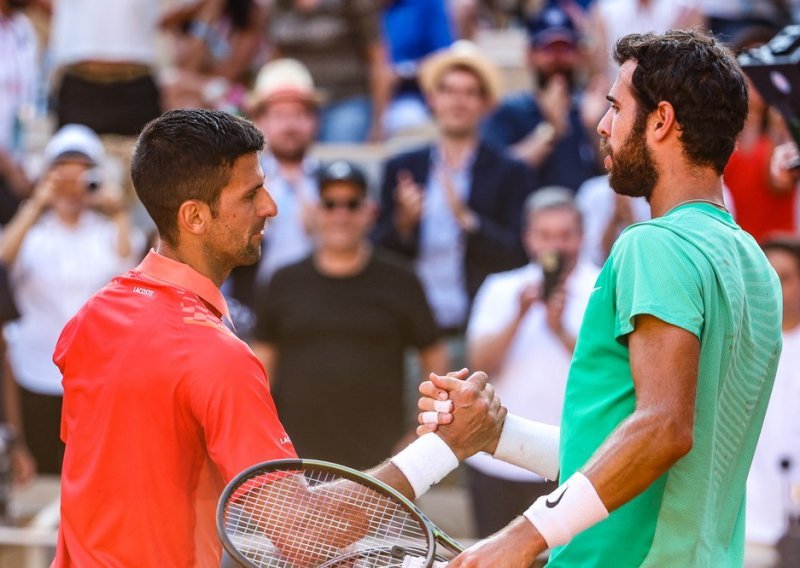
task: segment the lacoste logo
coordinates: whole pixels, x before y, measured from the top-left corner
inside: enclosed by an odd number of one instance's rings
[[[559,504],[567,490],[568,490],[569,486],[567,485],[555,501],[551,501],[549,497],[548,498],[545,503],[547,508],[553,508],[557,506]]]
[[[133,292],[144,296],[150,297],[154,297],[155,292],[152,290],[144,288],[138,286],[133,288]]]

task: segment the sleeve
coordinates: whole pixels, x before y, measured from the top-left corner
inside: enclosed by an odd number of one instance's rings
[[[285,279],[285,273],[282,269],[277,271],[267,285],[261,288],[256,294],[255,325],[253,329],[253,338],[258,341],[266,343],[276,343],[280,337],[280,300],[282,284]]]
[[[246,468],[264,461],[296,457],[296,452],[278,417],[275,405],[271,396],[263,367],[246,346],[237,340],[231,339],[227,345],[199,354],[191,365],[187,380],[188,394],[192,413],[202,427],[209,456],[218,468],[226,483]]]
[[[633,331],[635,317],[641,315],[651,315],[669,324],[685,329],[699,338],[702,332],[704,314],[702,269],[709,263],[696,247],[669,229],[650,224],[633,225],[623,234],[611,250],[616,281],[615,295],[617,319],[615,326],[615,336],[618,340]]]
[[[495,334],[506,327],[515,316],[515,311],[518,306],[518,291],[515,287],[509,286],[507,281],[500,275],[489,275],[480,288],[474,300],[466,332],[468,342],[473,341],[482,337]]]
[[[510,146],[517,143],[523,138],[525,134],[520,134],[520,118],[509,100],[499,106],[496,110],[485,122],[483,126],[483,140],[494,148],[504,151]]]
[[[432,310],[427,300],[421,283],[417,277],[409,270],[407,283],[398,291],[401,297],[406,298],[406,305],[409,328],[409,343],[418,349],[424,349],[435,343],[439,338],[439,330],[434,318]]]

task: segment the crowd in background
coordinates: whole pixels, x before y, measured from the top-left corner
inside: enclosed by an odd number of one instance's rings
[[[268,372],[279,413],[300,454],[366,468],[388,455],[409,432],[409,393],[420,376],[467,366],[487,371],[507,407],[518,415],[558,425],[569,362],[584,309],[599,270],[619,234],[630,224],[650,218],[646,202],[613,194],[605,175],[595,126],[608,107],[607,94],[616,73],[608,56],[620,35],[695,26],[707,27],[738,52],[765,44],[786,25],[800,20],[800,1],[767,0],[235,0],[0,0],[0,317],[4,326],[3,413],[18,430],[14,460],[20,477],[59,472],[63,448],[59,439],[62,386],[51,354],[62,325],[110,278],[136,266],[156,236],[131,187],[128,163],[137,134],[149,120],[173,108],[216,108],[248,116],[264,134],[268,145],[261,158],[266,184],[280,211],[267,225],[260,263],[236,270],[224,287],[239,336],[250,343]],[[763,245],[783,282],[785,351],[748,487],[748,541],[773,547],[787,531],[787,520],[798,508],[787,487],[800,479],[800,260],[797,150],[781,117],[751,88],[749,118],[724,175],[727,205],[740,225]],[[553,483],[480,454],[467,462],[467,478],[481,537],[493,533]],[[513,64],[492,57],[493,45],[521,37]],[[525,87],[516,92],[505,85],[514,70]]]

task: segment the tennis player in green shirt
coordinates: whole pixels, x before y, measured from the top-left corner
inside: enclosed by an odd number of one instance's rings
[[[611,106],[599,125],[610,183],[617,193],[648,199],[653,219],[630,227],[619,237],[595,285],[580,332],[568,380],[561,430],[507,416],[497,445],[484,448],[496,456],[562,482],[552,494],[541,498],[505,529],[474,546],[449,564],[450,568],[527,567],[542,550],[551,549],[548,568],[741,567],[743,561],[745,483],[771,391],[781,346],[780,283],[754,239],[737,226],[723,201],[721,176],[747,114],[747,85],[733,54],[712,38],[695,31],[674,31],[664,34],[628,35],[617,42],[614,56],[621,69],[608,97]],[[435,413],[434,400],[446,398],[461,387],[456,378],[434,377],[422,386],[421,419],[420,433],[460,428],[458,413]]]

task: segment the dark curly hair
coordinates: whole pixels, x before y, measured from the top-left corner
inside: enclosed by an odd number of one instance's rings
[[[699,166],[711,166],[721,175],[735,146],[735,141],[744,124],[748,110],[748,92],[745,77],[733,53],[715,39],[699,31],[691,30],[672,30],[662,34],[629,34],[619,39],[614,49],[614,58],[620,65],[630,60],[638,63],[631,77],[631,89],[638,103],[640,113],[646,116],[662,101],[669,102],[674,109],[685,154],[690,163]]]

